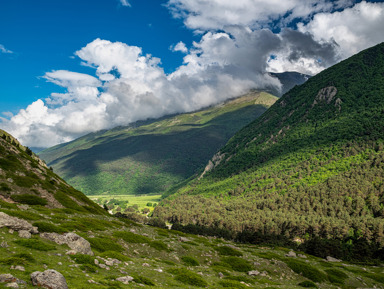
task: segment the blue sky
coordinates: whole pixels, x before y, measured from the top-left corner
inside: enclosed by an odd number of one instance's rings
[[[194,111],[246,93],[251,89],[281,88],[280,82],[267,73],[274,72],[295,71],[313,75],[362,50],[384,41],[384,1],[338,0],[198,0],[34,0],[0,0],[0,127],[17,137],[23,144],[32,147],[47,147],[69,141],[91,132],[123,125],[139,120],[159,117],[169,114]]]
[[[52,91],[64,91],[64,88],[60,88],[42,78],[46,72],[59,69],[71,70],[87,73],[95,73],[92,69],[79,65],[80,61],[78,58],[71,59],[75,51],[97,38],[123,42],[132,45],[142,47],[144,53],[149,53],[162,59],[162,66],[166,72],[171,72],[182,63],[183,54],[172,52],[169,47],[181,41],[191,44],[195,38],[192,31],[183,26],[182,20],[173,18],[170,12],[164,5],[167,1],[161,0],[130,0],[130,7],[122,5],[119,0],[40,0],[34,1],[26,0],[1,0],[0,5],[0,43],[14,53],[0,54],[0,111],[9,111],[16,113],[21,109],[27,107],[32,101],[49,96]]]

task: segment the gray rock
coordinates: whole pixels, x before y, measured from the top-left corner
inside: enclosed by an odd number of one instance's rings
[[[9,274],[0,274],[0,283],[8,283],[15,282],[17,280],[13,275]]]
[[[6,227],[12,230],[17,231],[25,230],[33,234],[37,234],[38,232],[37,227],[33,227],[31,224],[24,220],[19,218],[10,216],[3,212],[0,212],[0,228],[5,227]]]
[[[20,230],[18,233],[20,238],[30,239],[31,237],[31,233],[29,231],[25,230]]]
[[[287,257],[296,257],[297,256],[295,252],[293,251],[291,251],[287,254],[284,255]]]
[[[11,282],[13,283],[9,283],[5,285],[5,287],[10,288],[19,288],[19,285],[15,282]]]
[[[120,277],[115,280],[121,282],[124,284],[130,284],[128,283],[134,280],[134,278],[130,276],[123,276],[125,277]]]
[[[260,272],[256,270],[251,270],[253,271],[249,271],[248,274],[250,276],[257,276],[261,273]]]
[[[10,269],[13,270],[25,271],[25,268],[23,266],[17,265],[16,266],[12,265]]]
[[[341,262],[341,260],[335,258],[330,256],[327,256],[326,259],[328,262]]]
[[[40,237],[50,240],[60,245],[67,244],[72,250],[67,253],[70,254],[84,254],[93,256],[94,254],[91,249],[90,243],[86,240],[80,236],[74,233],[67,233],[63,235],[61,235],[57,233],[42,233],[41,232]]]
[[[55,270],[50,269],[43,272],[36,271],[31,274],[31,279],[32,283],[34,286],[38,286],[43,288],[54,289],[68,289],[68,286],[65,279],[63,275]]]
[[[189,242],[190,240],[188,238],[184,237],[179,237],[179,241],[182,242]]]
[[[307,258],[307,256],[302,254],[298,254],[298,257],[305,259]]]

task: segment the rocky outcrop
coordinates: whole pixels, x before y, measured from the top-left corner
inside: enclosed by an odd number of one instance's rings
[[[7,215],[6,213],[0,212],[0,228],[5,227],[7,227],[15,231],[20,231],[24,230],[29,232],[33,234],[37,234],[39,232],[38,231],[37,227],[33,227],[31,224],[24,220],[14,217]]]
[[[90,243],[86,240],[80,236],[74,233],[67,233],[63,235],[61,235],[57,233],[41,233],[40,236],[42,238],[47,239],[56,243],[60,245],[67,244],[71,249],[72,250],[67,253],[72,254],[79,254],[94,255],[94,254],[91,249]]]
[[[117,281],[122,282],[122,283],[127,285],[130,282],[134,280],[134,278],[130,276],[123,276],[125,277],[120,277],[116,279]]]
[[[65,279],[63,275],[55,270],[51,269],[50,269],[43,272],[36,271],[31,274],[31,280],[33,285],[36,286],[44,288],[53,289],[68,289],[68,286]]]

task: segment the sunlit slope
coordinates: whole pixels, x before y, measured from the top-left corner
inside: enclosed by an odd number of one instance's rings
[[[316,236],[327,238],[361,237],[383,243],[384,213],[384,64],[384,43],[362,52],[322,72],[287,93],[280,99],[261,117],[237,133],[211,161],[203,178],[192,181],[155,210],[156,215],[173,222],[223,228],[237,232],[246,231],[295,237]]]
[[[67,144],[57,146],[39,153],[41,157],[60,175],[73,186],[87,194],[99,194],[103,193],[118,194],[138,194],[163,193],[174,185],[183,181],[196,174],[215,153],[240,129],[258,117],[278,99],[267,93],[254,91],[242,97],[232,100],[220,105],[192,113],[177,115],[156,120],[148,121],[85,136]]]

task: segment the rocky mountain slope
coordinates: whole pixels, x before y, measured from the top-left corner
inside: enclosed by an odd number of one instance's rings
[[[204,176],[191,182],[155,209],[155,215],[171,222],[227,230],[234,235],[248,232],[247,240],[255,240],[260,236],[282,236],[287,239],[300,238],[310,240],[316,237],[325,240],[339,240],[327,246],[337,248],[339,255],[351,258],[368,258],[376,254],[374,250],[358,255],[359,242],[366,242],[366,246],[381,248],[384,244],[384,139],[384,43],[356,55],[330,68],[311,78],[304,84],[291,90],[276,102],[263,116],[239,131],[211,161]]]
[[[110,216],[92,203],[82,194],[69,186],[40,162],[35,156],[31,157],[30,152],[9,135],[1,131],[0,146],[1,186],[0,213],[0,288],[140,288],[144,287],[163,288],[296,288],[310,287],[331,288],[384,288],[384,276],[382,267],[366,265],[362,266],[345,262],[329,257],[324,259],[287,248],[236,243],[217,238],[204,237],[135,223],[127,219]]]
[[[197,112],[166,117],[162,119],[136,123],[127,127],[122,127],[85,136],[67,144],[60,145],[44,151],[39,154],[51,167],[71,185],[88,195],[99,194],[106,192],[112,194],[147,194],[154,193],[161,194],[176,184],[184,181],[198,172],[218,149],[223,146],[234,133],[259,116],[278,99],[264,92],[256,91],[242,97]]]

